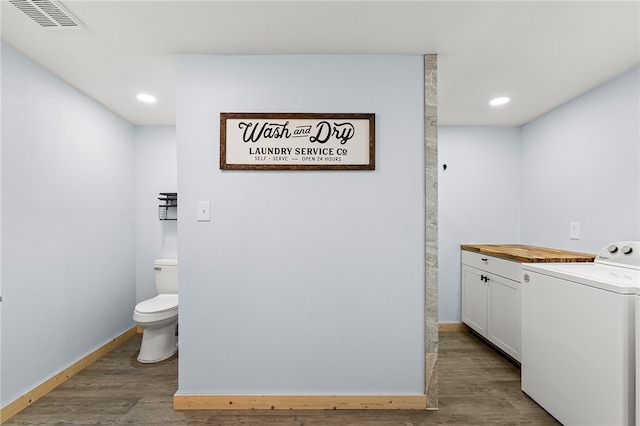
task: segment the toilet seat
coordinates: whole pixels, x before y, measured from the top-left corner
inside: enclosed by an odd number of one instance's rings
[[[161,321],[174,317],[178,315],[178,294],[161,294],[137,304],[134,310],[133,320],[137,322],[147,323]]]

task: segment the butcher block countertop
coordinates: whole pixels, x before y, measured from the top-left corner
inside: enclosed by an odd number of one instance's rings
[[[533,246],[517,244],[481,244],[479,245],[461,245],[461,249],[519,262],[526,263],[574,262],[593,262],[595,258],[594,254],[575,252],[557,249]]]

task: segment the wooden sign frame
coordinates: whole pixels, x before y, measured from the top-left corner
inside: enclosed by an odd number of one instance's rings
[[[375,114],[363,113],[252,113],[225,112],[220,114],[220,169],[225,170],[375,170]]]

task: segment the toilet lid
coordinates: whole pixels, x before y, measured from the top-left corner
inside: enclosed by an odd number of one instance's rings
[[[145,314],[156,313],[177,309],[178,305],[178,294],[162,294],[150,299],[143,301],[136,305],[135,310],[139,313]]]

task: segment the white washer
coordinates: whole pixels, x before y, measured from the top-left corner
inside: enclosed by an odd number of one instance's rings
[[[593,263],[522,264],[522,361],[521,366],[522,390],[564,425],[636,425],[636,319],[635,314],[640,285],[640,242],[617,242],[602,249]]]
[[[635,351],[636,349],[635,358],[636,362],[635,369],[636,367],[635,378],[635,422],[636,426],[640,426],[640,287],[638,287],[637,290],[635,311],[636,321],[635,328],[636,326],[635,335]]]

